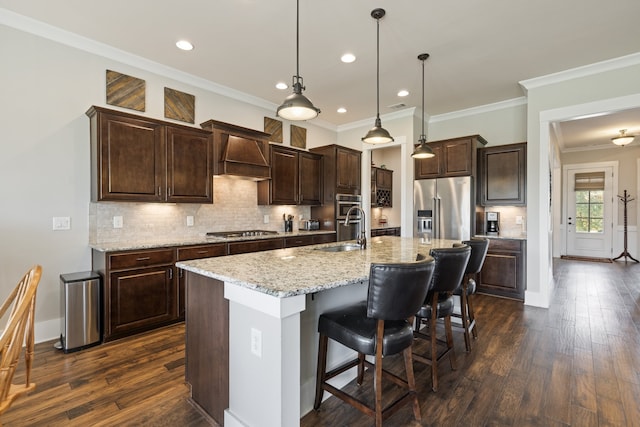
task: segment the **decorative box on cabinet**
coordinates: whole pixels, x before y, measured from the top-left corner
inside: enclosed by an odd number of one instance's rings
[[[526,254],[526,241],[514,239],[490,239],[488,251],[481,271],[479,275],[478,292],[521,300],[524,300],[526,276],[525,266]]]
[[[488,142],[479,135],[473,135],[457,138],[430,142],[428,143],[435,155],[434,157],[425,159],[416,159],[414,165],[415,167],[414,171],[415,179],[425,179],[445,177],[468,176],[475,176],[476,168],[476,151],[479,144],[484,145]]]
[[[212,163],[213,141],[211,132],[204,130],[93,106],[86,113],[90,119],[91,161],[91,196],[93,201],[125,201],[191,203],[213,203],[212,178]]]
[[[323,159],[321,155],[276,145],[270,145],[271,179],[258,182],[258,205],[321,205],[322,185],[321,179]]]
[[[481,206],[497,206],[501,205],[516,206],[526,206],[526,159],[527,143],[514,144],[483,148],[478,150],[479,174],[479,185],[478,200]]]
[[[178,321],[177,304],[177,288],[174,276],[175,248],[160,248],[145,250],[108,252],[92,251],[93,261],[93,269],[101,273],[104,281],[103,294],[104,307],[103,311],[104,342],[109,341]]]

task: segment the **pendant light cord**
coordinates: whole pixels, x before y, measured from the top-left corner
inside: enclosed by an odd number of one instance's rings
[[[424,141],[426,142],[426,137],[424,129],[424,116],[425,114],[424,107],[425,81],[424,73],[425,71],[425,59],[423,59],[422,62],[422,125],[421,142]]]
[[[300,80],[299,79],[299,25],[299,0],[297,0],[296,3],[296,81]]]
[[[377,23],[377,61],[376,65],[377,71],[377,117],[378,120],[380,116],[379,113],[379,98],[380,100],[379,91],[379,82],[380,78],[379,61],[379,44],[380,46],[379,39],[379,18],[376,19]]]

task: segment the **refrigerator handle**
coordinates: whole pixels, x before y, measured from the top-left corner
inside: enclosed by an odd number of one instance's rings
[[[433,197],[433,225],[432,223],[433,230],[433,238],[437,239],[441,238],[440,233],[441,235],[440,224],[440,199],[437,197]]]

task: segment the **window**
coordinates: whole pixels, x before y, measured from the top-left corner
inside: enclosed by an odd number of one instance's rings
[[[575,226],[576,233],[603,233],[604,221],[604,172],[595,172],[593,173],[580,173],[575,175],[575,205],[576,209]]]

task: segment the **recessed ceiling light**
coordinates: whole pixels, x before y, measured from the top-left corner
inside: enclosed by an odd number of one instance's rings
[[[356,59],[355,55],[354,55],[350,53],[345,53],[347,54],[342,55],[341,60],[342,62],[347,63],[351,63],[355,61]]]
[[[347,109],[343,107],[341,107],[337,109],[337,112],[342,114],[347,112]]]
[[[285,83],[283,82],[279,82],[276,84],[276,88],[282,90],[289,88],[287,87],[289,86]]]
[[[194,47],[192,43],[186,40],[178,40],[180,41],[176,42],[176,45],[179,49],[187,51],[193,50]]]
[[[397,96],[401,97],[405,97],[409,95],[409,93],[408,91],[403,89],[404,90],[400,90],[397,94]]]

